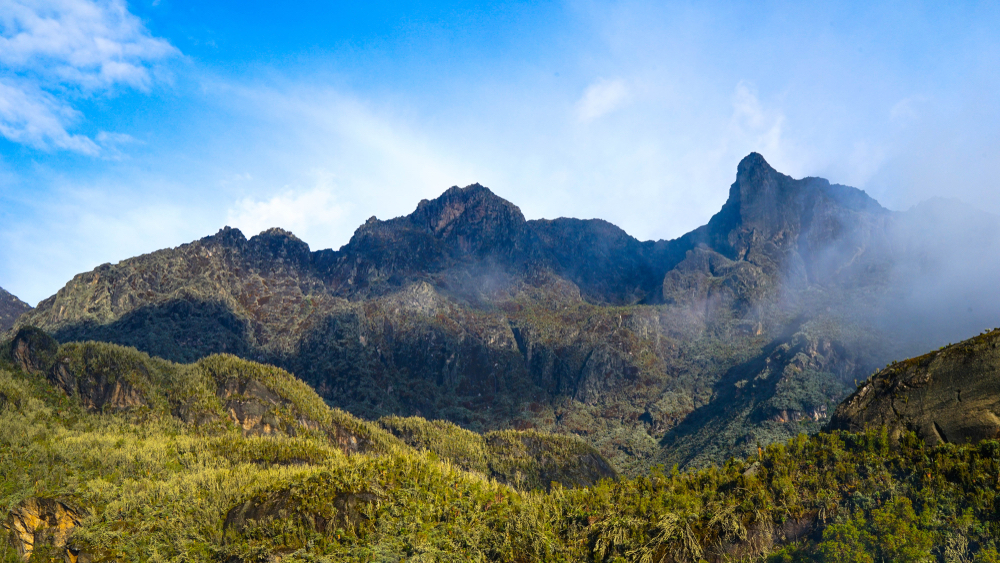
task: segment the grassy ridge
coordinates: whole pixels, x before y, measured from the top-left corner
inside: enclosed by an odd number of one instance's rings
[[[427,451],[454,464],[462,470],[477,472],[521,489],[537,490],[548,489],[556,482],[566,486],[585,486],[596,482],[603,478],[615,478],[618,474],[593,448],[576,436],[549,434],[532,430],[524,431],[508,430],[494,431],[481,435],[464,429],[446,421],[428,421],[419,417],[383,417],[378,423],[414,448]]]
[[[60,346],[56,361],[67,358],[76,379],[105,372],[128,378],[147,369],[151,383],[134,380],[150,405],[122,411],[89,409],[51,383],[44,372],[26,373],[6,359],[0,367],[0,507],[4,521],[28,498],[59,499],[83,516],[69,543],[96,561],[263,561],[278,555],[282,561],[716,561],[728,560],[819,561],[996,561],[1000,531],[1000,442],[930,448],[911,436],[894,446],[884,432],[822,434],[764,448],[752,457],[689,473],[654,471],[648,475],[577,488],[532,489],[526,481],[543,476],[545,455],[585,453],[575,441],[532,432],[505,432],[480,436],[449,424],[412,419],[383,419],[378,425],[326,410],[282,371],[225,356],[190,365],[170,364],[122,347],[89,344]],[[349,423],[370,433],[372,448],[348,456],[332,434],[320,430],[253,435],[224,417],[222,398],[208,393],[229,379],[270,381],[269,388],[294,407],[294,413],[324,424]],[[205,424],[185,422],[170,412],[195,396],[218,411],[219,419]],[[39,544],[33,556],[37,562],[62,553]],[[508,475],[523,475],[507,484],[489,476],[505,466]],[[0,561],[19,561],[15,548],[3,545]]]

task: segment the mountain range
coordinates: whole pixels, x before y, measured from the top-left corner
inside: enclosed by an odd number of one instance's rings
[[[847,561],[925,561],[986,563],[1000,561],[1000,401],[1000,329],[976,330],[997,317],[994,282],[1000,229],[994,217],[942,199],[893,213],[854,188],[778,174],[757,154],[741,161],[727,204],[705,226],[672,241],[639,242],[602,220],[526,221],[516,207],[478,185],[452,189],[403,218],[368,221],[341,250],[313,252],[292,234],[275,228],[248,239],[234,230],[81,274],[35,309],[9,298],[20,317],[0,339],[0,437],[0,560],[82,562],[168,560],[238,563],[328,561],[761,561],[791,563]],[[874,370],[881,361],[965,334],[973,337]]]
[[[223,353],[280,366],[306,381],[330,404],[369,420],[391,415],[444,419],[475,431],[515,428],[579,435],[626,474],[644,473],[653,464],[701,465],[755,452],[759,446],[820,429],[853,386],[886,362],[977,333],[1000,315],[998,306],[979,298],[992,293],[990,253],[1000,247],[1000,221],[948,201],[891,212],[860,190],[815,178],[794,179],[775,170],[756,152],[741,160],[726,203],[704,226],[671,241],[639,241],[604,220],[527,220],[516,206],[477,184],[449,189],[437,199],[421,201],[410,215],[388,220],[369,219],[342,249],[314,251],[289,232],[274,228],[249,238],[231,227],[189,244],[101,266],[78,276],[18,320],[8,334],[31,324],[66,342],[92,340],[122,344],[179,363]]]

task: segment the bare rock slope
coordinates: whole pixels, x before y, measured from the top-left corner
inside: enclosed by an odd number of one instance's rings
[[[832,429],[859,431],[867,428],[885,426],[895,439],[904,432],[913,431],[929,444],[977,442],[986,439],[1000,439],[1000,330],[992,330],[973,338],[912,359],[896,362],[872,376],[838,407],[828,425]]]

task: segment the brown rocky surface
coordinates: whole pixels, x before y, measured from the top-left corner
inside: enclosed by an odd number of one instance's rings
[[[45,332],[33,327],[22,327],[6,346],[7,355],[24,371],[43,376],[57,389],[78,401],[82,407],[91,412],[121,412],[142,409],[160,410],[195,426],[209,425],[227,419],[241,429],[245,435],[263,435],[278,434],[294,436],[303,431],[325,435],[335,445],[347,453],[366,452],[374,446],[370,435],[358,427],[351,418],[335,411],[332,416],[320,399],[306,386],[278,368],[249,362],[230,356],[212,356],[193,367],[199,375],[182,383],[176,379],[178,369],[182,374],[187,368],[170,364],[123,347],[99,343],[70,343],[62,346]]]
[[[10,344],[11,355],[23,370],[30,373],[44,373],[49,381],[69,396],[78,397],[84,407],[93,411],[109,410],[113,411],[126,410],[149,405],[143,393],[128,381],[104,369],[87,369],[80,373],[70,365],[71,360],[59,354],[59,342],[41,330],[33,327],[23,327],[16,334]],[[143,365],[135,365],[134,369],[140,372],[136,376],[149,380],[149,374]],[[85,352],[83,363],[89,363],[92,358]],[[115,366],[113,371],[118,371],[119,366]]]
[[[993,330],[973,338],[912,359],[894,363],[874,375],[838,406],[829,423],[829,428],[854,431],[885,426],[892,437],[898,439],[903,432],[912,431],[929,444],[978,442],[982,440],[1000,438],[1000,330]]]

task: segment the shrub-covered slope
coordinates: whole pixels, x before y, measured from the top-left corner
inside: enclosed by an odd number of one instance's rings
[[[279,366],[304,379],[329,403],[370,421],[390,415],[445,419],[473,431],[528,429],[578,435],[601,451],[622,473],[639,474],[655,462],[697,465],[754,452],[755,446],[818,430],[853,381],[909,350],[882,321],[894,284],[890,275],[896,250],[891,228],[899,219],[861,191],[814,178],[794,179],[778,172],[755,153],[741,161],[726,204],[705,226],[672,241],[639,241],[604,221],[566,219],[526,221],[518,208],[479,185],[451,189],[402,218],[366,221],[343,249],[315,251],[289,233],[275,228],[248,239],[232,228],[183,246],[102,266],[78,276],[19,322],[42,327],[62,342],[97,340],[129,346],[180,363],[224,353]]]
[[[38,331],[26,330],[6,346],[0,365],[0,520],[7,532],[0,549],[2,561],[204,561],[208,562],[479,561],[777,561],[997,561],[1000,532],[1000,443],[990,440],[974,445],[929,445],[910,433],[894,441],[886,430],[804,436],[758,450],[748,458],[685,473],[654,470],[647,476],[587,483],[580,488],[532,488],[533,481],[552,469],[549,459],[562,455],[571,467],[587,454],[580,443],[530,432],[501,432],[482,437],[447,423],[394,418],[373,425],[325,408],[305,385],[280,370],[227,356],[212,356],[196,364],[178,365],[123,347],[95,343],[55,345]],[[247,404],[258,404],[260,419],[240,418]],[[487,470],[514,476],[508,484],[486,477]]]

